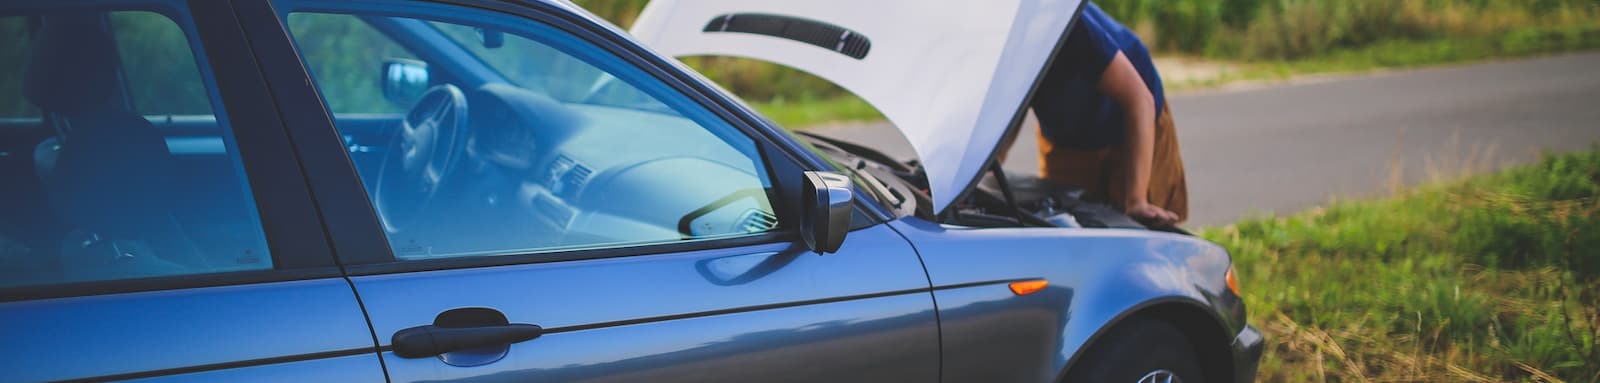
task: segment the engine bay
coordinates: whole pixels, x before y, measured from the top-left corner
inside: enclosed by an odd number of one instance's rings
[[[874,149],[819,135],[801,133],[817,148],[851,170],[871,175],[863,187],[892,209],[946,224],[975,227],[1046,227],[1147,230],[1168,232],[1189,235],[1178,227],[1147,227],[1112,206],[1088,195],[1081,189],[1029,175],[991,171],[986,173],[971,193],[959,200],[941,217],[932,212],[926,175],[917,160],[903,161],[892,158]]]

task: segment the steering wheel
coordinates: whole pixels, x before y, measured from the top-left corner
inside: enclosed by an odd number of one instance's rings
[[[392,233],[399,232],[412,225],[450,178],[463,154],[467,139],[468,108],[465,95],[459,87],[448,84],[443,84],[428,88],[402,120],[392,139],[379,171],[374,192],[375,206],[386,230]]]

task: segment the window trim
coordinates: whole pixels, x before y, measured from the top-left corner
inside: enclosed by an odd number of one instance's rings
[[[791,232],[768,232],[743,236],[678,242],[652,243],[561,250],[503,255],[470,256],[421,260],[397,260],[380,263],[345,265],[346,274],[351,277],[360,276],[446,270],[564,262],[670,254],[705,250],[724,249],[799,241],[798,235]]]
[[[47,284],[0,288],[0,302],[7,302],[281,282],[338,277],[339,273],[309,199],[310,191],[287,144],[277,110],[265,92],[266,87],[254,65],[239,65],[254,61],[247,50],[230,5],[226,2],[191,0],[186,3],[118,4],[110,9],[156,12],[172,20],[185,34],[203,82],[216,91],[215,98],[223,105],[213,105],[214,113],[226,116],[235,138],[239,155],[273,264],[271,269],[189,274],[156,277]],[[49,9],[57,6],[23,6],[16,10],[25,14],[30,9]]]
[[[350,170],[343,180],[330,180],[337,184],[356,183],[357,189],[337,185],[324,192],[324,182],[314,181],[312,186],[320,200],[333,201],[319,204],[326,214],[329,206],[358,205],[368,214],[361,220],[371,222],[361,229],[333,235],[335,244],[352,241],[381,245],[381,249],[358,253],[339,250],[339,259],[348,275],[368,275],[451,269],[474,268],[663,254],[777,243],[799,243],[797,225],[790,223],[778,231],[743,236],[687,241],[615,245],[514,254],[418,260],[395,259],[347,151],[343,145],[320,145],[316,148],[299,147],[298,151],[306,158],[339,159],[336,167],[320,161],[318,168],[337,168]],[[650,53],[591,22],[554,5],[541,3],[510,4],[481,1],[433,0],[443,6],[457,6],[476,12],[491,12],[542,24],[560,32],[567,33],[599,50],[637,68],[669,89],[683,96],[752,141],[762,166],[766,167],[774,189],[772,202],[777,214],[792,221],[799,218],[799,200],[787,197],[799,195],[801,169],[809,168],[792,151],[784,149],[774,142],[774,133],[751,123],[760,120],[728,107],[732,102],[716,99],[705,84],[695,84],[664,61],[647,59]],[[290,124],[291,129],[320,131],[311,134],[332,138],[339,137],[332,118],[321,102],[320,91],[314,88],[294,95],[279,91],[278,98],[293,97],[319,101],[316,106],[302,105],[299,111],[286,109],[284,113],[318,117],[314,124]],[[290,12],[279,12],[260,0],[263,6],[241,11],[242,18],[267,17],[278,25],[271,34],[289,36],[281,16]],[[273,84],[285,83],[285,87],[302,88],[306,78],[310,77],[296,51],[294,67],[299,75],[273,79]],[[352,14],[352,10],[314,7],[321,11]],[[259,30],[250,33],[265,33],[269,31]],[[307,153],[318,149],[322,153]]]
[[[330,241],[335,261],[344,264],[363,259],[392,256],[388,243],[343,141],[333,124],[332,114],[326,107],[299,55],[287,27],[268,0],[238,0],[234,5],[237,18],[233,27],[248,38],[242,44],[255,55],[257,68],[270,91],[267,97],[275,102],[292,145],[288,147],[314,196],[314,208],[322,218],[316,227]]]
[[[332,266],[289,269],[274,269],[211,273],[188,274],[146,278],[94,281],[13,287],[0,290],[0,303],[49,299],[97,296],[166,291],[178,291],[191,289],[262,284],[341,277],[340,269]]]

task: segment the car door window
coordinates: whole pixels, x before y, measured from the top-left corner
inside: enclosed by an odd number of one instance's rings
[[[296,36],[339,36],[336,38],[302,39],[297,42],[300,53],[316,77],[331,111],[337,114],[364,113],[400,113],[404,106],[384,99],[379,81],[383,59],[415,59],[415,56],[354,15],[317,13],[294,13],[287,18],[288,27]]]
[[[201,80],[193,53],[182,30],[166,16],[152,12],[113,12],[108,15],[111,28],[116,39],[120,59],[126,79],[132,111],[145,115],[213,115],[205,84]]]
[[[292,34],[326,102],[334,108],[337,128],[347,137],[365,137],[373,142],[352,143],[353,156],[397,258],[409,259],[538,253],[557,250],[688,241],[763,233],[779,228],[769,196],[772,187],[753,140],[671,88],[621,59],[549,27],[530,23],[512,27],[445,15],[430,20],[389,16],[291,12],[287,17]],[[340,105],[369,103],[373,91],[355,91],[356,84],[379,84],[378,94],[403,111],[373,133],[369,117],[340,113]],[[406,49],[348,55],[318,53],[330,46],[374,47],[391,45]],[[342,34],[329,32],[332,24],[363,24],[380,33]]]
[[[166,14],[148,11],[86,10],[0,17],[0,51],[14,53],[0,67],[0,106],[15,118],[0,120],[4,154],[0,161],[0,288],[266,269],[273,267],[261,223],[214,85],[196,62],[198,40]],[[158,126],[172,124],[174,114],[183,114],[195,123],[212,127],[208,136],[169,137]]]
[[[0,57],[13,58],[23,57],[29,49],[28,26],[28,17],[11,16],[9,17],[0,17]],[[38,117],[38,110],[23,99],[21,91],[22,76],[10,75],[12,76],[0,76],[0,118],[33,117]],[[20,73],[23,69],[23,60],[8,59],[0,61],[0,73]]]
[[[562,101],[654,111],[671,114],[673,110],[653,97],[611,77],[607,73],[572,56],[564,54],[549,46],[528,39],[505,39],[503,48],[491,48],[482,43],[483,35],[481,29],[465,25],[436,22],[429,22],[433,26],[478,57],[511,82],[523,87],[540,90],[551,97]],[[526,59],[530,53],[543,58],[538,60]]]

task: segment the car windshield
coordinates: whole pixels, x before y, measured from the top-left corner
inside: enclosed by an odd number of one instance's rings
[[[491,68],[507,81],[520,87],[538,90],[562,102],[624,108],[658,113],[677,114],[672,109],[654,98],[642,97],[642,93],[620,89],[621,81],[609,74],[572,56],[561,54],[550,46],[517,36],[464,25],[431,21],[427,23]]]

